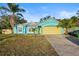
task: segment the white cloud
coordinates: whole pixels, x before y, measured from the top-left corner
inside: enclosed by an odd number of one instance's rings
[[[61,11],[60,13],[59,11],[59,15],[58,13],[57,18],[61,18],[61,19],[65,18],[69,18],[77,14],[74,12],[65,11]]]

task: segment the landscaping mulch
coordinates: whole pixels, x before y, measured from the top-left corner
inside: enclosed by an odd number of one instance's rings
[[[47,40],[44,36],[45,35],[35,35],[37,36],[31,35],[2,35],[1,39],[2,37],[2,40],[0,42],[0,56],[58,56],[58,55],[55,50]]]

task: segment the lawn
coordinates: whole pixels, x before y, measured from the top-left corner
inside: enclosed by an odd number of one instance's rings
[[[58,55],[55,50],[47,40],[45,37],[46,36],[40,35],[36,35],[36,37],[33,35],[0,35],[0,55],[3,56],[57,56]]]

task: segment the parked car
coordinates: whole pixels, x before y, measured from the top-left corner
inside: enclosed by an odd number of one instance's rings
[[[79,30],[76,30],[72,32],[67,33],[70,35],[77,37],[79,36]]]

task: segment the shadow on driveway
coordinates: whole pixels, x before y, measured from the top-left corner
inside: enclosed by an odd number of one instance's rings
[[[79,45],[79,38],[77,38],[73,36],[69,36],[65,38],[69,39],[68,40],[76,44],[77,45]]]

